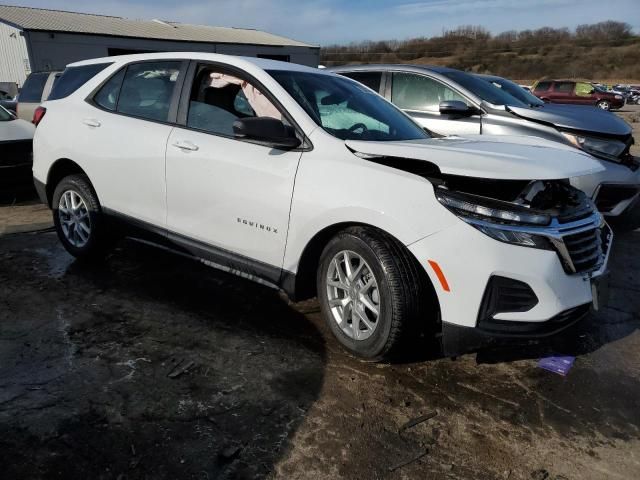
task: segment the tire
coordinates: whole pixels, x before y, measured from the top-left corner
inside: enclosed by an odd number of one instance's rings
[[[94,189],[86,175],[77,174],[65,177],[56,186],[52,199],[53,219],[57,234],[65,249],[76,258],[83,260],[96,260],[104,258],[112,245],[112,238],[107,232],[105,219],[96,193]]]
[[[604,110],[608,110],[607,111],[611,109],[610,102],[609,102],[605,100],[601,100],[596,103],[596,105],[597,107]]]
[[[415,338],[425,324],[423,320],[429,316],[428,308],[434,320],[439,318],[437,306],[433,307],[435,295],[428,280],[415,259],[405,247],[387,234],[370,227],[351,227],[339,233],[328,242],[321,256],[317,274],[318,298],[324,318],[335,337],[349,352],[363,359],[374,361],[388,360],[397,355],[410,338]],[[338,267],[342,269],[343,277],[346,272],[345,251],[348,256],[353,276],[347,288],[337,272]],[[371,276],[375,281],[375,288],[365,291],[366,286],[371,283]],[[369,302],[347,300],[347,298],[361,298],[365,296]],[[378,315],[374,322],[375,312],[368,307],[372,305],[378,309]],[[364,314],[370,324],[363,322],[358,312]],[[337,282],[343,287],[335,287]],[[365,264],[359,269],[362,260]],[[355,328],[356,318],[359,326]],[[352,289],[360,288],[359,292]]]

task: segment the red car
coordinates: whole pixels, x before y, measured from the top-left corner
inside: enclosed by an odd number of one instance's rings
[[[580,82],[565,80],[542,80],[535,84],[532,93],[545,102],[552,103],[584,105],[592,105],[607,110],[618,109],[623,107],[625,103],[624,97],[621,95],[605,91],[586,82]]]

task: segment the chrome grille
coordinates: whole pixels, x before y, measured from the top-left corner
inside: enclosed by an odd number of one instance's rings
[[[552,240],[561,259],[564,268],[567,273],[584,273],[594,271],[601,267],[606,257],[610,247],[612,232],[608,225],[603,220],[600,224],[584,225],[576,228],[574,232],[570,231],[563,232]]]
[[[590,270],[598,266],[601,261],[603,254],[599,229],[595,228],[581,233],[566,236],[563,239],[572,263],[575,272],[582,272]]]

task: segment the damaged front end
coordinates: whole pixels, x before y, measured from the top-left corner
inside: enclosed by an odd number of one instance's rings
[[[522,181],[482,179],[441,174],[431,179],[437,200],[458,217],[484,234],[498,241],[518,246],[555,251],[567,275],[581,275],[586,282],[604,274],[613,234],[591,200],[564,180]],[[537,304],[537,297],[525,283],[499,276],[492,276],[487,284],[482,304],[479,308],[476,329],[461,328],[448,324],[443,325],[442,344],[446,356],[456,355],[492,344],[500,344],[500,338],[520,337],[527,340],[549,336],[575,323],[589,312],[589,304],[569,310],[543,322],[505,321],[500,319],[500,315],[528,311]]]
[[[593,203],[585,194],[562,180],[529,181],[493,180],[441,175],[434,183],[435,194],[440,203],[467,223],[496,240],[525,247],[536,248],[556,251],[567,274],[588,274],[599,269],[608,254],[612,233]]]

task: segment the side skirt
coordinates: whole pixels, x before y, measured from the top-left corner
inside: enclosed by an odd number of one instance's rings
[[[286,286],[282,283],[290,284],[290,278],[296,274],[283,271],[282,269],[191,238],[156,226],[104,207],[103,212],[107,217],[110,224],[122,235],[143,243],[147,244],[200,261],[206,265],[279,290]]]

